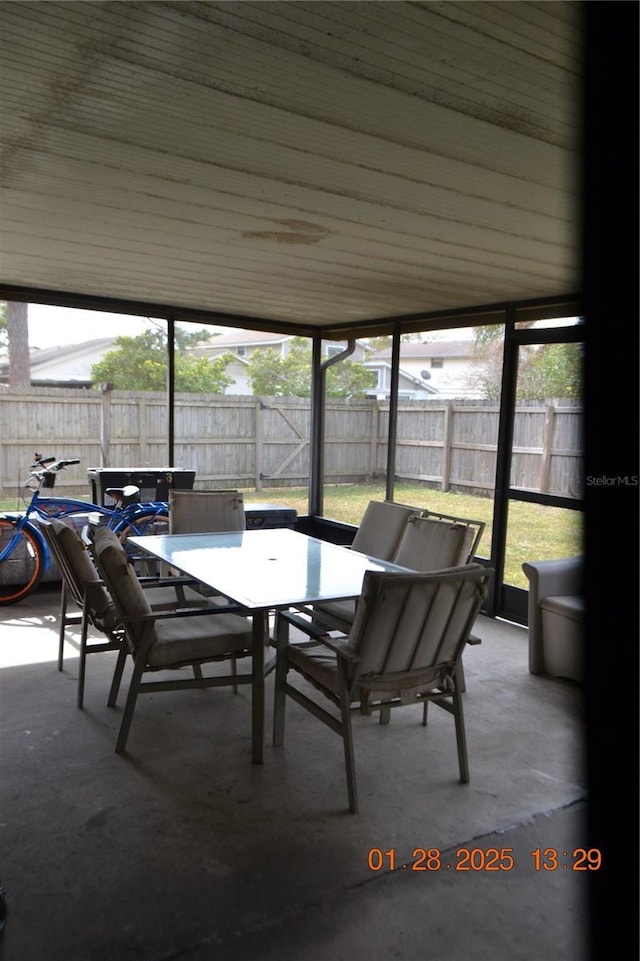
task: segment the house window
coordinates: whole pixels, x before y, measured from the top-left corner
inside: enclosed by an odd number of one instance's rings
[[[330,357],[338,355],[342,352],[343,348],[339,346],[327,346],[327,356]]]
[[[243,346],[238,346],[236,352],[238,356],[244,356],[246,352],[246,348]]]
[[[430,365],[432,369],[437,368],[443,368],[443,357],[432,357]]]

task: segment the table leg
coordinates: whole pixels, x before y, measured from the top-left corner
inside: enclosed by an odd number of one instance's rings
[[[268,625],[268,611],[257,611],[253,613],[252,634],[252,643],[253,647],[252,666],[252,757],[254,764],[262,764],[264,760],[264,752],[265,732],[264,728],[265,696],[264,670],[265,656],[265,647],[267,639]]]

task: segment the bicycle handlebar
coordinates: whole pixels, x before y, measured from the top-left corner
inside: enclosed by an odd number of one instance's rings
[[[82,463],[79,458],[58,461],[53,457],[44,458],[36,452],[36,462],[29,467],[32,472],[37,472],[36,469],[39,468],[44,472],[56,472],[64,469],[69,466]]]
[[[48,464],[53,463],[56,459],[55,457],[43,458],[44,457],[36,452],[35,457],[36,458],[35,463],[30,465],[30,471],[40,467],[44,468]]]

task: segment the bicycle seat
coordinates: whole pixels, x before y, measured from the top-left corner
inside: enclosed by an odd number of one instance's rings
[[[131,485],[127,485],[120,488],[106,488],[105,493],[115,501],[119,507],[123,508],[131,504],[139,503],[141,499],[139,486]]]

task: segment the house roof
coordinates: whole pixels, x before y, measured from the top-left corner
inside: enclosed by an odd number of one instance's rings
[[[265,331],[251,330],[230,330],[215,335],[198,349],[208,352],[224,348],[230,350],[237,347],[261,347],[280,344],[289,339],[288,335]]]
[[[239,347],[254,347],[259,348],[280,345],[292,339],[294,335],[258,330],[230,330],[219,334],[192,349],[195,353],[207,354],[228,350],[232,351]],[[362,346],[366,346],[365,341]]]
[[[4,194],[1,207],[3,298],[69,303],[70,295],[85,295],[84,306],[115,297],[124,311],[165,316],[169,306],[235,326],[274,325],[301,332],[386,318],[538,298],[558,298],[579,292],[581,111],[583,47],[582,4],[574,2],[464,3],[417,2],[157,3],[50,2],[0,4],[3,38],[4,136]]]
[[[403,342],[401,346],[401,357],[406,359],[431,358],[435,357],[464,358],[471,356],[473,348],[473,340],[443,341],[438,340],[423,342]],[[390,347],[375,353],[374,358],[390,358],[392,352]]]
[[[43,367],[53,364],[57,364],[89,354],[108,351],[115,343],[115,338],[100,338],[73,344],[68,344],[47,348],[31,348],[29,352],[30,365],[32,378],[37,377],[39,370]],[[0,378],[8,376],[9,364],[6,360],[0,363]]]

